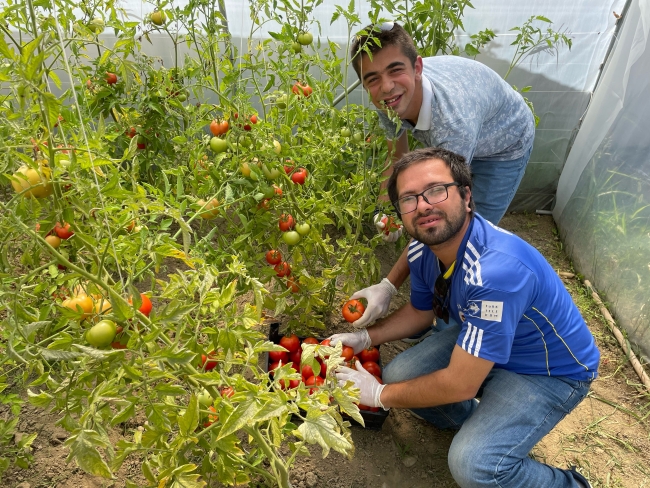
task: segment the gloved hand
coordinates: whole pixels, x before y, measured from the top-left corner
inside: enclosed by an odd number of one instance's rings
[[[372,407],[380,407],[385,410],[389,410],[381,402],[380,397],[382,392],[386,385],[379,383],[375,377],[364,369],[360,362],[356,362],[356,370],[345,366],[339,367],[335,372],[339,385],[343,386],[347,380],[354,382],[355,386],[361,390],[360,400],[360,404]]]
[[[335,334],[329,337],[331,346],[335,346],[338,342],[342,342],[342,344],[353,348],[355,354],[357,354],[371,346],[372,342],[367,330],[365,329],[354,333],[345,333]]]
[[[362,297],[367,300],[367,305],[363,315],[356,321],[351,324],[355,327],[366,327],[371,323],[387,314],[392,297],[398,292],[395,286],[385,277],[381,282],[356,292],[349,299],[357,299]]]
[[[395,242],[401,235],[403,230],[402,225],[395,223],[393,217],[390,217],[385,214],[379,212],[374,215],[374,223],[378,231],[386,242]]]

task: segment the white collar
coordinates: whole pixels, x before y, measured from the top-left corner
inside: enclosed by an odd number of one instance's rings
[[[431,83],[423,74],[421,78],[422,82],[422,102],[418,118],[418,121],[413,130],[429,131],[431,126],[432,102],[432,97],[433,95]]]

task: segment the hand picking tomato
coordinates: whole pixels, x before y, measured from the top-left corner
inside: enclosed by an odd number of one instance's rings
[[[285,261],[282,262],[277,264],[274,268],[276,272],[276,276],[281,277],[289,276],[291,273],[291,269],[289,264]]]
[[[279,344],[290,352],[294,352],[300,349],[300,340],[297,335],[292,333],[292,334],[285,335],[280,339]]]
[[[275,250],[269,250],[266,254],[266,260],[268,264],[272,265],[276,265],[280,263],[282,259],[281,253],[279,251]]]
[[[359,354],[359,358],[363,364],[369,361],[378,362],[380,357],[379,351],[376,347],[372,346],[368,348],[363,350]]]
[[[385,216],[381,219],[381,222],[385,225],[384,229],[384,233],[385,235],[389,235],[390,233],[400,229],[401,225],[397,223],[393,217]]]
[[[344,319],[348,322],[352,323],[359,319],[363,314],[365,310],[365,306],[359,300],[353,299],[346,302],[343,307],[342,312]]]
[[[54,231],[58,237],[64,240],[69,239],[73,234],[74,236],[74,232],[70,227],[70,223],[64,223],[63,225],[59,222],[57,222],[54,228]]]

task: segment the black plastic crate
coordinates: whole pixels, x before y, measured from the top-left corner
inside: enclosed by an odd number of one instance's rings
[[[366,429],[375,430],[381,430],[383,424],[388,416],[388,412],[381,409],[377,412],[375,412],[364,410],[360,410],[360,413],[364,421]],[[269,340],[278,345],[282,336],[281,335],[279,329],[280,323],[270,323]],[[347,415],[343,414],[347,418],[349,419],[352,425],[361,426],[358,422]],[[268,371],[269,362],[267,353],[266,362],[266,370]],[[378,362],[379,366],[383,369],[381,358]],[[298,336],[301,341],[307,337],[302,336]],[[315,337],[320,341],[325,338]],[[381,346],[376,346],[378,350]]]

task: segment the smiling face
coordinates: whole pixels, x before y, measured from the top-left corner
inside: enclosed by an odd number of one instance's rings
[[[364,53],[361,59],[361,78],[364,87],[368,92],[374,105],[383,111],[388,107],[395,111],[401,119],[416,123],[422,101],[422,58],[418,56],[414,67],[411,62],[402,52],[399,46],[390,45],[380,50],[373,55],[372,60]]]
[[[452,248],[450,254],[455,258],[455,252],[463,237],[470,220],[470,199],[471,193],[468,188],[463,199],[458,187],[452,186],[448,188],[448,199],[432,205],[426,203],[422,197],[418,197],[418,205],[415,211],[401,215],[404,227],[411,236],[434,249]],[[444,161],[437,159],[429,159],[412,165],[403,170],[397,178],[397,189],[399,198],[410,195],[415,195],[433,186],[454,182],[451,171]]]

